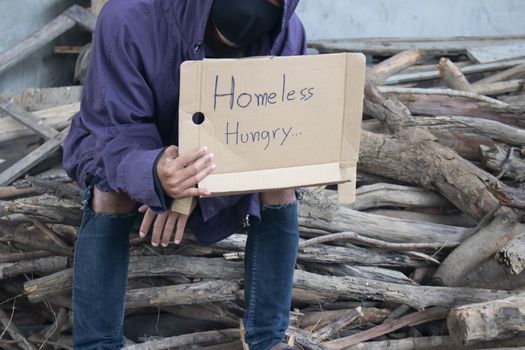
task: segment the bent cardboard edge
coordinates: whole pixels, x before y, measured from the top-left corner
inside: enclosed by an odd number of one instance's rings
[[[290,74],[294,74],[294,67],[315,63],[321,66],[334,63],[340,65],[340,74],[344,75],[342,110],[342,116],[333,116],[342,119],[339,141],[339,157],[337,161],[262,169],[249,169],[227,173],[212,174],[199,183],[199,187],[210,189],[213,195],[225,195],[258,192],[266,190],[333,184],[338,184],[339,201],[343,203],[352,203],[355,199],[356,166],[358,158],[364,93],[365,63],[364,55],[351,53],[311,56],[246,58],[234,60],[236,66],[228,65],[234,75],[236,68],[245,65],[256,65],[258,69],[271,69],[275,63],[285,59]],[[230,60],[207,60],[203,61],[186,61],[181,66],[181,87],[179,121],[179,150],[183,153],[200,146],[203,139],[203,131],[192,122],[193,113],[203,110],[203,84],[210,82],[210,76],[205,76],[210,69],[203,70],[203,66],[217,65],[219,70],[221,65]],[[189,215],[191,199],[174,201],[172,210]],[[305,106],[303,113],[309,113]],[[210,147],[211,152],[218,151]],[[254,87],[258,82],[253,81]]]

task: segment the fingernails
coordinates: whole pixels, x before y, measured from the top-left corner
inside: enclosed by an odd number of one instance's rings
[[[210,153],[209,156],[210,160],[211,159],[214,157],[214,153]]]
[[[152,246],[156,247],[160,244],[158,242],[152,242]]]
[[[208,151],[208,147],[206,146],[205,145],[202,149],[203,152],[207,152]]]
[[[212,164],[211,167],[212,170],[216,169],[216,164]]]
[[[178,245],[179,243],[180,245],[180,240],[175,240],[174,243]]]
[[[164,248],[168,246],[168,243],[164,243],[164,241],[161,245],[163,246],[161,247],[165,247]]]
[[[139,231],[139,235],[142,239],[143,238],[146,236],[146,233],[141,231],[140,233]]]

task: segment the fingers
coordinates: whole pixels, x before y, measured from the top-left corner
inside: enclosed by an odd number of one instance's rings
[[[179,215],[179,217],[177,223],[177,230],[175,236],[174,243],[176,244],[180,244],[181,241],[183,236],[186,225],[188,218],[188,216],[186,215]]]
[[[139,211],[144,212],[140,209],[144,210],[144,206],[146,210],[147,210],[142,222],[139,230],[139,234],[142,238],[146,236],[156,215],[153,211],[146,206],[142,205],[139,209]]]
[[[216,166],[215,164],[210,164],[210,165],[200,171],[194,175],[186,179],[185,181],[181,183],[180,187],[184,189],[190,189],[199,183],[207,176],[215,170]]]
[[[194,197],[209,196],[211,193],[208,189],[200,188],[193,187],[186,190],[173,198],[178,199],[190,197]]]
[[[161,236],[166,222],[170,213],[169,211],[162,214],[157,215],[153,228],[152,236],[152,240],[151,241],[153,246],[158,246],[160,241]]]
[[[179,217],[179,213],[175,212],[170,212],[165,224],[162,236],[162,240],[161,244],[163,247],[167,247],[168,245],[174,230],[176,222]]]
[[[178,156],[178,147],[173,145],[171,145],[165,149],[164,154],[170,160],[176,159]]]
[[[200,158],[204,157],[208,155],[208,148],[206,147],[202,147],[183,154],[178,157],[175,161],[177,163],[177,167],[180,169],[184,168],[191,164],[195,162]]]

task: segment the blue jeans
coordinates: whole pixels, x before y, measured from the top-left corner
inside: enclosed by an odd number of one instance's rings
[[[113,214],[94,213],[90,207],[93,186],[89,186],[85,193],[83,203],[83,217],[75,247],[73,287],[73,300],[74,322],[73,338],[75,349],[120,349],[124,344],[123,330],[124,312],[124,303],[127,286],[127,278],[129,255],[129,235],[137,216],[135,211],[129,214]],[[252,218],[246,247],[245,266],[245,293],[246,311],[244,321],[246,331],[245,338],[251,350],[265,350],[284,339],[284,333],[288,325],[288,317],[290,309],[293,274],[297,253],[299,235],[298,230],[297,203],[281,206],[263,206],[261,222]]]

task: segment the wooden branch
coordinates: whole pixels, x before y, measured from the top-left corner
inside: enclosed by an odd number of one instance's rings
[[[483,95],[497,95],[524,90],[525,88],[525,79],[514,79],[506,81],[499,82],[478,84],[473,86],[473,90],[477,93]]]
[[[525,230],[524,233],[515,238],[507,243],[499,252],[499,260],[507,266],[508,266],[512,274],[517,275],[521,273],[525,268]]]
[[[482,134],[491,138],[497,140],[513,145],[525,145],[525,130],[515,127],[510,126],[500,122],[472,117],[458,116],[437,116],[435,117],[419,117],[414,120],[416,125],[421,126],[425,126],[431,128],[448,128],[466,131],[470,131]]]
[[[367,72],[369,80],[375,84],[380,85],[384,83],[386,79],[394,74],[399,72],[415,64],[420,61],[423,57],[422,51],[417,49],[412,50],[404,51],[397,54],[387,59],[376,65],[370,70]]]
[[[51,255],[53,253],[51,253],[47,251],[36,251],[32,252],[12,253],[8,253],[0,254],[0,263],[11,263],[25,260],[29,260],[34,259],[46,257]]]
[[[499,73],[495,74],[483,79],[478,80],[473,86],[479,86],[483,84],[492,83],[498,82],[510,79],[516,79],[525,76],[525,63],[524,63]]]
[[[75,103],[79,103],[82,91],[82,86],[64,86],[66,87],[42,88],[30,88],[14,93],[0,94],[0,97],[7,100],[11,100],[19,106],[37,115],[41,112],[38,111]]]
[[[520,188],[515,188],[507,185],[503,183],[495,184],[490,189],[492,192],[501,203],[503,205],[515,208],[525,209],[525,190]]]
[[[38,134],[42,136],[47,139],[51,139],[58,136],[59,132],[53,128],[43,123],[42,120],[11,102],[6,100],[0,99],[0,109],[6,113],[11,117],[23,124]]]
[[[441,77],[438,68],[427,71],[406,73],[402,73],[392,76],[385,81],[385,85],[393,85],[438,79]],[[464,75],[501,70],[514,67],[518,65],[525,64],[525,59],[518,59],[514,60],[511,60],[499,62],[480,64],[474,64],[459,68]],[[474,87],[477,84],[473,84]]]
[[[520,128],[525,128],[525,122],[522,116],[524,113],[523,108],[509,105],[497,100],[486,97],[475,93],[458,91],[447,89],[426,89],[408,88],[380,87],[380,89],[389,95],[393,95],[406,105],[413,115],[448,115],[474,117],[492,120]]]
[[[450,207],[451,203],[438,194],[418,187],[397,185],[384,183],[377,183],[377,184],[361,186],[356,191],[356,202],[350,206],[355,210],[362,210],[381,207],[423,208]]]
[[[337,320],[331,322],[313,333],[312,332],[311,338],[316,341],[322,341],[332,337],[333,335],[338,333],[342,329],[357,319],[363,316],[361,309],[361,307],[356,307],[358,308],[348,310]]]
[[[309,312],[299,316],[296,324],[301,328],[309,330],[313,327],[324,326],[341,318],[350,311],[347,308],[342,310],[328,310],[312,312]],[[365,307],[361,307],[361,311],[364,315],[357,319],[355,323],[363,324],[372,323],[382,323],[390,313],[390,309],[381,309]]]
[[[129,290],[126,296],[126,308],[136,308],[152,306],[164,306],[190,304],[209,303],[209,302],[233,300],[237,298],[235,293],[239,291],[239,286],[233,282],[218,281],[213,281],[158,287],[135,289]]]
[[[525,161],[520,157],[519,153],[520,152],[513,147],[509,147],[504,144],[495,144],[494,146],[490,147],[483,145],[480,146],[481,159],[484,165],[489,169],[498,173],[498,178],[510,178],[518,182],[525,182]]]
[[[9,50],[0,53],[0,74],[1,74],[33,53],[46,45],[67,31],[75,26],[76,22],[67,16],[62,14],[51,21],[39,30]]]
[[[51,128],[58,130],[62,130],[69,126],[70,121],[74,114],[78,112],[80,104],[78,102],[69,104],[57,106],[30,113],[38,120],[38,125],[42,124]],[[0,118],[0,142],[5,142],[26,136],[34,135],[33,131],[24,125],[12,118]]]
[[[525,335],[525,295],[520,295],[500,300],[489,301],[482,303],[467,305],[452,309],[447,319],[448,326],[451,338],[456,345],[461,346],[475,343],[477,341],[484,341],[502,339]]]
[[[49,274],[65,269],[68,265],[68,257],[46,257],[33,260],[22,261],[15,263],[10,263],[3,265],[5,266],[0,265],[0,279],[5,279],[17,276],[26,273]]]
[[[186,345],[190,345],[213,342],[215,343],[224,342],[233,339],[237,339],[240,337],[240,333],[239,329],[226,329],[224,330],[203,332],[190,334],[171,337],[158,340],[149,341],[145,343],[132,345],[122,348],[126,350],[157,350],[175,348],[181,347]]]
[[[499,214],[485,227],[468,239],[447,256],[434,275],[433,280],[438,284],[452,286],[457,285],[466,274],[486,259],[493,255],[498,251],[509,241],[515,238],[525,232],[525,225],[518,222],[513,214]]]
[[[423,286],[373,281],[368,279],[352,277],[340,277],[324,276],[304,271],[300,271],[296,270],[294,276],[294,287],[313,291],[342,298],[361,300],[366,299],[389,301],[397,303],[405,303],[417,309],[421,309],[431,306],[442,306],[447,307],[475,302],[487,301],[495,299],[505,298],[517,294],[512,292],[458,287],[445,287]]]
[[[54,152],[60,148],[70,128],[67,128],[57,136],[47,141],[23,158],[7,169],[0,173],[0,186],[4,186],[8,185],[18,178],[23,175],[33,167],[49,156]]]
[[[401,250],[433,249],[438,250],[438,249],[454,247],[458,245],[457,243],[392,243],[369,238],[361,236],[359,234],[352,232],[341,232],[317,237],[301,242],[299,246],[302,248],[317,244],[318,244],[340,240],[350,240],[384,249]]]
[[[6,186],[4,187],[0,187],[0,200],[5,200],[18,198],[24,196],[32,195],[36,194],[35,190],[31,188],[23,188],[19,189],[14,186]]]
[[[421,243],[458,243],[464,240],[467,229],[463,228],[412,221],[408,221],[361,212],[341,206],[323,193],[316,193],[309,191],[305,191],[303,199],[299,208],[300,216],[299,220],[302,227],[320,229],[331,232],[355,232],[365,237],[391,242],[406,243],[410,242]],[[396,177],[408,182],[423,170],[418,165],[414,175],[413,169],[408,169],[400,155],[404,155],[406,151],[391,150],[395,159],[389,160],[381,153],[377,162],[378,169],[371,167],[373,161],[369,159],[368,155],[376,157],[382,144],[378,139],[377,145],[370,142],[369,132],[363,132],[361,143],[362,148],[360,160],[362,168],[367,168],[372,173],[379,173],[394,177],[389,168],[393,166],[398,167],[403,174]],[[406,147],[413,148],[408,136]],[[408,157],[414,156],[415,152],[407,152]],[[376,135],[382,139],[385,135]],[[470,167],[478,168],[469,163]]]
[[[20,227],[13,228],[7,223],[3,221],[0,221],[0,241],[9,241],[13,243],[17,243],[26,247],[32,248],[38,250],[45,250],[59,255],[72,256],[73,254],[73,249],[70,247],[64,248],[58,246],[52,242],[27,233],[24,228]]]
[[[508,290],[523,290],[525,287],[525,272],[518,275],[514,275],[509,272],[508,268],[493,257],[489,258],[482,262],[466,275],[458,284],[459,286],[489,289]]]
[[[4,327],[12,338],[21,349],[26,350],[36,350],[36,348],[25,338],[12,321],[12,318],[8,317],[2,309],[0,309],[0,322]]]
[[[354,335],[339,339],[323,343],[326,346],[331,349],[341,350],[354,345],[380,336],[408,326],[413,326],[429,322],[446,318],[449,310],[445,308],[438,307],[420,311],[407,315],[395,320],[389,320],[380,325]]]
[[[477,220],[482,218],[499,204],[488,188],[491,183],[498,183],[497,179],[459,156],[452,150],[435,142],[435,138],[429,133],[418,128],[409,128],[394,135],[384,135],[362,131],[359,162],[362,170],[374,174],[378,174],[417,185],[430,189],[436,189],[451,202]]]
[[[365,38],[329,39],[309,41],[308,45],[318,49],[322,52],[364,52],[374,55],[393,55],[405,50],[418,49],[426,51],[425,53],[443,56],[449,54],[465,54],[467,48],[476,47],[500,45],[508,43],[519,43],[523,41],[525,37],[522,35],[516,36],[491,36],[469,37],[407,37],[397,38],[387,37]]]
[[[89,31],[94,32],[95,30],[97,17],[88,10],[78,5],[74,5],[64,12],[64,14],[72,19],[81,27]]]
[[[444,57],[440,59],[439,66],[440,75],[443,80],[448,87],[452,89],[462,91],[472,92],[474,91],[472,87],[468,81],[465,76],[461,71],[452,61]]]

